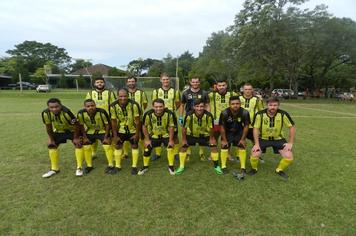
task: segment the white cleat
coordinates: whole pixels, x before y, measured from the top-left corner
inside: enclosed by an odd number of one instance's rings
[[[168,167],[168,168],[170,175],[175,175],[175,171],[171,169]]]
[[[41,176],[44,178],[48,178],[58,173],[60,171],[50,170],[49,171]]]
[[[80,168],[78,168],[75,173],[76,176],[79,177],[83,176],[83,170]]]

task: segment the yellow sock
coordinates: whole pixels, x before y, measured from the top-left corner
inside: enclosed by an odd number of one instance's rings
[[[123,154],[121,155],[125,155],[128,156],[129,151],[130,147],[130,143],[127,141],[125,141],[123,145]]]
[[[199,147],[199,154],[200,156],[204,154],[204,147],[200,146]]]
[[[240,161],[240,168],[242,169],[246,169],[246,150],[244,149],[237,148],[237,156],[239,157]]]
[[[97,152],[98,144],[98,140],[96,140],[91,146],[92,148],[91,153],[92,151],[92,156],[95,156]]]
[[[121,149],[115,149],[114,151],[115,163],[115,167],[120,168],[121,168],[122,152],[124,151]]]
[[[84,157],[84,153],[83,148],[75,148],[75,155],[77,164],[77,168],[82,168],[83,164]]]
[[[174,154],[173,155],[179,154],[179,144],[175,144],[174,147]]]
[[[155,149],[155,153],[157,156],[161,156],[161,154],[162,148],[160,147],[156,147]]]
[[[212,152],[211,155],[212,160],[214,161],[218,161],[219,157],[219,153],[217,152]]]
[[[84,157],[85,160],[88,167],[92,167],[92,150],[91,145],[83,145]]]
[[[226,166],[229,150],[227,149],[221,149],[220,155],[221,161],[221,168],[226,168]]]
[[[280,161],[278,166],[276,170],[277,172],[282,171],[283,171],[291,164],[293,160],[287,159],[283,157],[282,157],[281,161]]]
[[[138,159],[139,155],[139,150],[137,149],[132,149],[132,167],[136,168],[137,166]]]
[[[191,155],[191,147],[189,146],[186,152],[187,155]],[[179,156],[180,154],[182,152],[179,152]]]
[[[185,166],[185,162],[187,154],[187,152],[179,152],[180,167],[180,168],[184,168]]]
[[[143,159],[144,167],[148,167],[149,165],[150,160],[150,156],[143,156]]]
[[[113,159],[114,161],[113,154],[113,150],[111,145],[103,145],[103,148],[105,152],[106,157],[108,162],[108,166],[112,167],[114,166]]]
[[[250,159],[251,168],[257,170],[258,168],[259,157],[255,157],[251,156]]]
[[[174,164],[174,158],[175,152],[173,148],[168,148],[167,150],[167,154],[168,164],[169,166],[173,166]]]
[[[51,163],[51,170],[53,170],[58,171],[59,169],[59,150],[57,149],[48,149],[50,161]]]

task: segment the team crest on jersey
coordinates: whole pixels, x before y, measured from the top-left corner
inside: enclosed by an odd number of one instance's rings
[[[193,95],[192,94],[188,94],[188,99],[193,99]]]
[[[233,117],[229,116],[227,120],[227,122],[233,122]]]
[[[267,125],[269,121],[269,119],[268,118],[264,118],[263,121],[264,124]]]

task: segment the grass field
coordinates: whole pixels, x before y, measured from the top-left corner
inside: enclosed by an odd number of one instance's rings
[[[36,94],[32,91],[26,91],[22,94],[12,91],[0,91],[0,235],[177,235],[356,235],[356,147],[355,143],[356,125],[356,103],[348,103],[322,100],[290,101],[282,102],[282,109],[289,111],[297,126],[297,137],[294,147],[295,161],[287,171],[291,178],[286,182],[273,173],[280,158],[268,152],[264,157],[266,163],[260,165],[260,170],[258,174],[241,182],[236,181],[231,175],[218,176],[213,172],[212,163],[200,161],[193,156],[187,166],[187,171],[181,176],[170,176],[166,168],[167,162],[165,158],[151,163],[150,171],[145,176],[130,176],[130,160],[123,161],[123,171],[117,175],[111,176],[103,174],[106,163],[101,147],[98,159],[94,160],[95,169],[88,175],[81,178],[75,177],[75,159],[72,144],[61,145],[61,173],[49,179],[42,179],[41,175],[50,168],[46,145],[47,137],[40,115],[49,97],[57,97],[75,112],[80,109],[85,92],[53,92],[49,94]],[[230,161],[229,167],[237,168],[238,164]],[[142,159],[138,162],[142,165]]]

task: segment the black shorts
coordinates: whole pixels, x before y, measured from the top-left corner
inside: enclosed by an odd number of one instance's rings
[[[284,144],[288,142],[284,139],[276,140],[267,140],[259,139],[259,142],[262,153],[265,153],[267,148],[270,147],[272,147],[275,154],[279,154],[279,150],[280,150],[284,148]]]
[[[121,145],[126,141],[130,142],[131,146],[132,145],[138,144],[138,142],[132,139],[131,138],[136,134],[125,134],[119,133],[117,134],[120,139],[121,140],[117,142],[116,145]]]
[[[95,142],[96,140],[100,140],[102,144],[105,137],[105,134],[88,134],[86,135],[90,142],[90,144],[96,143]]]
[[[246,138],[252,141],[253,142],[254,142],[253,133],[253,128],[249,128]]]
[[[53,135],[55,143],[57,146],[62,143],[66,143],[68,139],[69,140],[73,140],[74,137],[74,133],[73,132],[57,133],[55,132]]]
[[[187,136],[187,142],[189,146],[194,146],[198,143],[199,146],[209,146],[209,138],[211,137],[207,136],[209,137],[195,137],[188,135]]]
[[[234,146],[241,148],[245,148],[242,146],[240,146],[238,145],[241,139],[242,135],[242,133],[227,133],[226,135],[227,141],[229,145],[230,148],[231,145]]]
[[[152,148],[159,147],[163,144],[166,148],[167,146],[168,148],[169,138],[151,138],[151,142]]]

